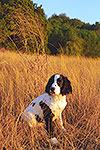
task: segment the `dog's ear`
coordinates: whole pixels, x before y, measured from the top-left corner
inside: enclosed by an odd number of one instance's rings
[[[54,74],[49,80],[46,86],[45,91],[46,93],[50,94],[50,88],[54,81]]]
[[[63,84],[61,90],[61,94],[64,95],[71,93],[72,93],[72,87],[70,82],[67,77],[64,77],[63,80]]]

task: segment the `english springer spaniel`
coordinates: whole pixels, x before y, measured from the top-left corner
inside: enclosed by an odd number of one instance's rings
[[[63,128],[64,128],[63,125],[62,116],[62,112],[67,104],[66,99],[66,94],[72,93],[72,88],[70,82],[67,77],[62,76],[64,75],[58,74],[52,75],[48,82],[46,86],[45,93],[41,95],[32,101],[29,105],[25,110],[23,113],[22,118],[27,121],[30,126],[31,127],[36,126],[37,123],[41,123],[41,122],[45,121],[46,127],[47,132],[50,137],[51,140],[49,141],[57,143],[57,140],[54,136],[54,121],[57,117],[59,120],[61,121],[59,121],[62,127]]]

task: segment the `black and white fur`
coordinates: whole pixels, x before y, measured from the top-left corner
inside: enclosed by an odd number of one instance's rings
[[[46,129],[51,138],[55,137],[54,136],[53,134],[54,128],[54,121],[57,117],[59,120],[61,121],[59,121],[62,127],[63,128],[64,128],[63,125],[62,116],[62,112],[67,104],[66,99],[66,94],[72,93],[72,88],[70,82],[67,77],[62,76],[64,75],[58,74],[52,75],[48,82],[46,86],[45,93],[41,95],[32,101],[29,105],[25,110],[23,113],[22,118],[27,121],[30,126],[31,127],[36,126],[37,123],[41,123],[41,122],[45,121],[46,125]]]

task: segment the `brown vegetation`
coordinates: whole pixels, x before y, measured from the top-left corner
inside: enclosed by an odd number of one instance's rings
[[[100,59],[96,59],[77,57],[58,56],[34,55],[19,54],[11,52],[0,52],[0,141],[1,149],[12,150],[33,150],[47,149],[49,146],[51,149],[70,150],[76,150],[80,149],[85,150],[99,150],[100,146]],[[28,124],[21,119],[21,115],[24,110],[32,100],[44,92],[46,84],[50,76],[55,73],[60,73],[68,77],[71,82],[73,89],[73,94],[67,97],[68,104],[66,108],[63,113],[63,117],[64,125],[66,129],[66,132],[61,131],[57,121],[54,121],[57,125],[55,133],[57,136],[60,143],[56,146],[51,144],[48,137],[44,131],[46,130],[42,126],[38,126],[34,129],[29,127]]]

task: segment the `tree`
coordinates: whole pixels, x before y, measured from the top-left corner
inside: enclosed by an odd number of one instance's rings
[[[83,52],[84,56],[90,57],[88,56],[95,57],[100,57],[100,40],[96,33],[94,32],[96,31],[92,31],[82,30],[78,32],[78,35],[81,36],[82,40],[83,38],[83,45],[82,43],[83,48]]]
[[[61,47],[63,48],[63,54],[72,55],[70,54],[75,55],[79,54],[81,50],[78,49],[81,48],[81,44],[80,43],[82,42],[79,42],[79,38],[78,38],[74,29],[71,25],[72,25],[72,23],[69,18],[64,15],[66,14],[64,14],[57,16],[58,15],[54,15],[50,18],[49,19],[50,27],[50,31],[48,40],[49,42],[48,47],[50,50],[52,55],[53,54],[57,54],[62,53],[60,46]],[[51,45],[49,44],[52,43]],[[52,46],[53,45],[55,46]]]
[[[48,21],[47,21],[45,16],[44,11],[41,7],[37,7],[37,5],[32,3],[32,1],[28,0],[7,0],[9,1],[4,0],[6,1],[1,1],[0,6],[2,8],[1,11],[2,17],[1,15],[0,26],[1,31],[0,35],[1,39],[0,41],[0,45],[9,49],[21,50],[25,52],[31,51],[34,52],[39,52],[37,53],[45,52],[47,43],[48,36],[47,35]]]

